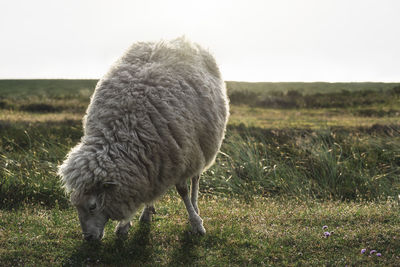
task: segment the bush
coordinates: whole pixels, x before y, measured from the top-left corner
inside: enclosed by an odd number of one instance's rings
[[[395,95],[400,95],[400,86],[397,86],[392,89],[392,93]]]
[[[45,113],[60,112],[61,110],[61,108],[60,107],[56,107],[50,104],[42,103],[33,103],[29,104],[23,105],[20,106],[20,110],[24,111],[41,113]]]

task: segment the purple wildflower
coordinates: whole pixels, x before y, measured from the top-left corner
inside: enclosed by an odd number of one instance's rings
[[[381,255],[381,253],[377,253],[376,256],[380,257]]]
[[[366,250],[367,249],[361,249],[361,254],[365,254]]]
[[[328,228],[328,227],[329,226],[325,225],[321,228],[324,230]]]
[[[328,237],[332,234],[329,232],[324,232],[324,236],[327,237]]]
[[[370,253],[371,255],[377,252],[376,250],[371,250]]]

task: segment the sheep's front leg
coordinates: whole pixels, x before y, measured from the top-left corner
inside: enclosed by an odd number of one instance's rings
[[[129,230],[132,224],[131,224],[130,220],[127,221],[123,220],[119,222],[115,229],[116,236],[123,237],[127,236]]]
[[[145,223],[150,223],[152,221],[152,217],[156,212],[154,206],[154,204],[150,203],[151,204],[146,204],[141,215],[139,219],[140,222]]]
[[[203,235],[207,232],[203,226],[203,221],[199,215],[196,212],[189,197],[189,192],[188,187],[185,180],[180,183],[175,185],[179,194],[183,200],[187,210],[189,216],[189,220],[191,224],[192,230],[195,233],[197,233]]]
[[[194,209],[198,215],[200,215],[198,207],[198,199],[199,183],[200,177],[201,176],[197,175],[193,177],[192,176],[191,183],[191,201]]]

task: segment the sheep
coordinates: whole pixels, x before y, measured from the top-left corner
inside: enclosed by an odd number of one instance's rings
[[[139,222],[150,222],[155,211],[154,204],[170,187],[175,186],[187,209],[192,232],[203,235],[206,233],[198,208],[199,175],[213,164],[222,143],[229,114],[229,109],[226,88],[217,65],[212,55],[200,46],[182,37],[170,41],[150,42],[139,42],[132,45],[97,84],[83,120],[84,134],[79,144],[72,148],[64,161],[58,168],[58,173],[65,191],[70,194],[71,203],[76,207],[84,239],[89,240],[99,240],[103,238],[105,224],[109,219],[119,221],[114,232],[120,236],[126,236],[135,213],[140,207],[144,206]],[[187,182],[191,178],[191,188],[190,197]]]

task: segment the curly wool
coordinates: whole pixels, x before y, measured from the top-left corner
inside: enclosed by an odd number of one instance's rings
[[[83,121],[84,133],[80,143],[70,151],[66,159],[59,168],[59,174],[67,192],[73,191],[79,195],[94,188],[97,184],[107,182],[117,184],[114,190],[107,192],[105,199],[105,208],[113,219],[124,219],[131,215],[141,204],[151,202],[160,196],[171,186],[201,173],[213,163],[222,142],[229,113],[226,89],[218,68],[213,57],[198,45],[191,43],[182,37],[168,42],[142,42],[133,44],[111,69],[98,83]]]

